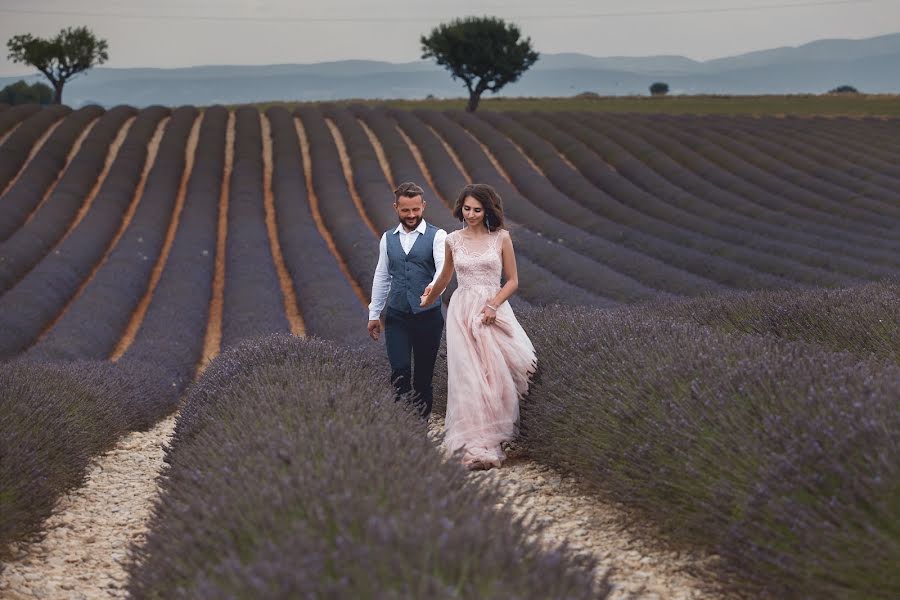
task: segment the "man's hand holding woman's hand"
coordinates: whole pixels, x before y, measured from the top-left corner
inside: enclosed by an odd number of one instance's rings
[[[430,304],[429,297],[432,291],[433,285],[428,285],[425,289],[423,293],[420,298],[420,307],[424,307]]]

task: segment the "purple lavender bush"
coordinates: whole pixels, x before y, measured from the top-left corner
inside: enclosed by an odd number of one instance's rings
[[[574,471],[612,497],[635,507],[653,519],[671,539],[718,553],[742,592],[792,598],[893,598],[900,594],[900,543],[898,496],[900,492],[900,368],[893,364],[825,350],[821,346],[755,335],[727,334],[642,307],[605,310],[563,308],[521,311],[522,323],[538,347],[539,375],[522,407],[523,442],[537,460]]]
[[[82,484],[89,461],[92,457],[113,447],[118,438],[129,431],[147,429],[160,418],[174,409],[176,397],[156,368],[149,364],[127,367],[106,362],[82,361],[65,363],[19,361],[0,364],[0,508],[0,558],[9,549],[9,542],[20,541],[37,533],[60,495]]]
[[[607,593],[591,585],[593,564],[589,559],[567,557],[562,548],[543,549],[528,538],[538,529],[516,517],[507,506],[493,507],[501,499],[495,488],[478,485],[454,462],[443,461],[414,414],[393,400],[380,353],[365,353],[318,340],[278,335],[242,343],[220,355],[190,390],[166,459],[169,466],[161,479],[162,495],[152,517],[147,541],[135,551],[130,569],[129,593],[139,598],[599,598]]]

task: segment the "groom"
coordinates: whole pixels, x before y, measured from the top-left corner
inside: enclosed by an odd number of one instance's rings
[[[442,269],[447,232],[423,221],[426,204],[423,198],[423,189],[414,183],[408,182],[400,185],[394,192],[395,200],[393,205],[399,219],[399,225],[383,234],[380,241],[378,261],[373,282],[369,312],[368,331],[371,338],[377,340],[382,329],[381,312],[385,313],[383,326],[388,356],[391,367],[391,381],[398,397],[411,401],[425,420],[430,416],[433,401],[432,378],[444,323],[439,297],[431,306],[420,307],[420,298],[426,288],[431,286]],[[411,354],[415,363],[415,375],[412,374]]]

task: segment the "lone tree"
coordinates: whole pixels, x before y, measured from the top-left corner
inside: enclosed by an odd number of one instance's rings
[[[653,96],[662,96],[666,95],[669,91],[669,87],[667,83],[661,82],[655,82],[650,86],[649,90]]]
[[[429,36],[421,36],[423,59],[434,58],[436,62],[449,70],[453,79],[462,78],[469,92],[469,99],[466,110],[472,113],[476,110],[482,94],[486,91],[495,93],[508,83],[515,82],[538,59],[539,54],[532,49],[530,38],[520,39],[520,32],[517,26],[495,17],[469,17],[442,24],[432,30]]]
[[[859,94],[858,90],[853,86],[849,85],[842,85],[837,87],[830,90],[829,93],[832,94]]]
[[[31,65],[47,77],[54,89],[53,103],[58,104],[62,103],[62,93],[64,84],[76,75],[104,62],[108,59],[107,42],[97,38],[87,27],[69,28],[61,30],[55,37],[48,39],[36,37],[30,34],[21,34],[13,37],[6,43],[9,51],[8,59],[13,62]]]

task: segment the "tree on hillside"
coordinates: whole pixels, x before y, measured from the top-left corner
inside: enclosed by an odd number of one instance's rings
[[[53,103],[60,104],[62,100],[62,94],[65,83],[78,74],[86,71],[96,65],[103,64],[108,58],[106,41],[99,39],[86,27],[73,28],[69,27],[61,30],[55,37],[46,39],[27,34],[16,35],[6,42],[9,52],[8,59],[13,62],[31,65],[47,77],[54,89]]]
[[[516,81],[532,65],[537,61],[539,54],[532,49],[530,38],[520,39],[520,32],[517,26],[495,17],[469,17],[442,24],[432,30],[430,35],[421,37],[423,59],[434,58],[438,64],[448,69],[453,79],[462,78],[469,92],[469,99],[466,110],[472,113],[476,110],[482,94],[486,91],[495,93],[505,85]]]
[[[49,104],[53,97],[53,90],[45,84],[40,82],[36,82],[30,85],[23,80],[8,85],[0,91],[0,103],[4,103],[12,105],[34,103],[43,104]]]
[[[669,87],[667,83],[661,82],[655,82],[649,87],[650,93],[654,96],[662,96],[666,95],[669,91]]]

